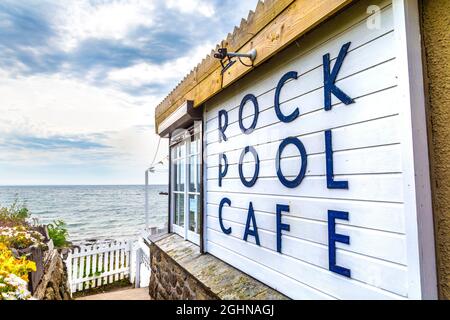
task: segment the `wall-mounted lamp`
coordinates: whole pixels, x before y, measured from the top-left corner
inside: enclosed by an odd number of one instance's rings
[[[222,67],[222,74],[224,74],[236,61],[232,59],[234,58],[238,58],[241,63],[245,66],[248,67],[252,67],[253,65],[254,60],[256,59],[257,53],[256,49],[252,49],[252,50],[245,54],[241,53],[228,52],[227,48],[220,48],[217,53],[213,54],[216,59],[220,59]],[[242,61],[242,58],[246,58],[251,60],[251,64],[247,64]]]

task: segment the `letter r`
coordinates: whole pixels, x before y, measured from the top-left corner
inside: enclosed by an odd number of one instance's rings
[[[220,110],[218,116],[218,129],[220,134],[219,137],[219,141],[227,141],[227,136],[226,138],[225,132],[228,126],[228,114],[226,110]]]

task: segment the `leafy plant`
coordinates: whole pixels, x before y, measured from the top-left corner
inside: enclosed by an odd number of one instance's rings
[[[10,207],[0,207],[0,225],[7,226],[27,225],[27,219],[30,218],[30,213],[28,209],[24,203],[19,204],[17,197]]]
[[[68,233],[67,226],[65,222],[61,220],[57,220],[52,223],[48,225],[48,232],[50,239],[52,239],[55,246],[60,248],[65,246],[68,245]]]

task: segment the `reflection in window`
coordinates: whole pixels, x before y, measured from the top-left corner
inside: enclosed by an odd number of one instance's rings
[[[174,222],[177,225],[182,227],[183,225],[184,227],[184,211],[185,207],[184,202],[184,194],[179,194],[178,193],[174,194],[175,198],[174,199],[175,203]]]
[[[200,200],[198,195],[189,195],[189,230],[194,232],[196,233],[200,233],[199,227],[200,215]]]

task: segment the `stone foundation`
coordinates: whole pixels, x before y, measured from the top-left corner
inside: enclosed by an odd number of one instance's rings
[[[149,289],[149,293],[152,298],[156,300],[205,300],[218,299],[218,296],[216,295],[210,290],[206,288],[168,255],[157,246],[152,243],[150,247],[151,261],[151,275]]]
[[[199,247],[174,234],[170,234],[151,240],[150,246],[151,274],[149,289],[150,296],[155,300],[280,300],[288,299],[283,295],[216,258],[208,254],[199,254]]]
[[[67,272],[63,261],[61,256],[57,250],[53,250],[51,254],[47,264],[45,265],[44,274],[39,284],[34,293],[34,297],[40,300],[71,300],[70,296],[68,284],[67,279]]]

